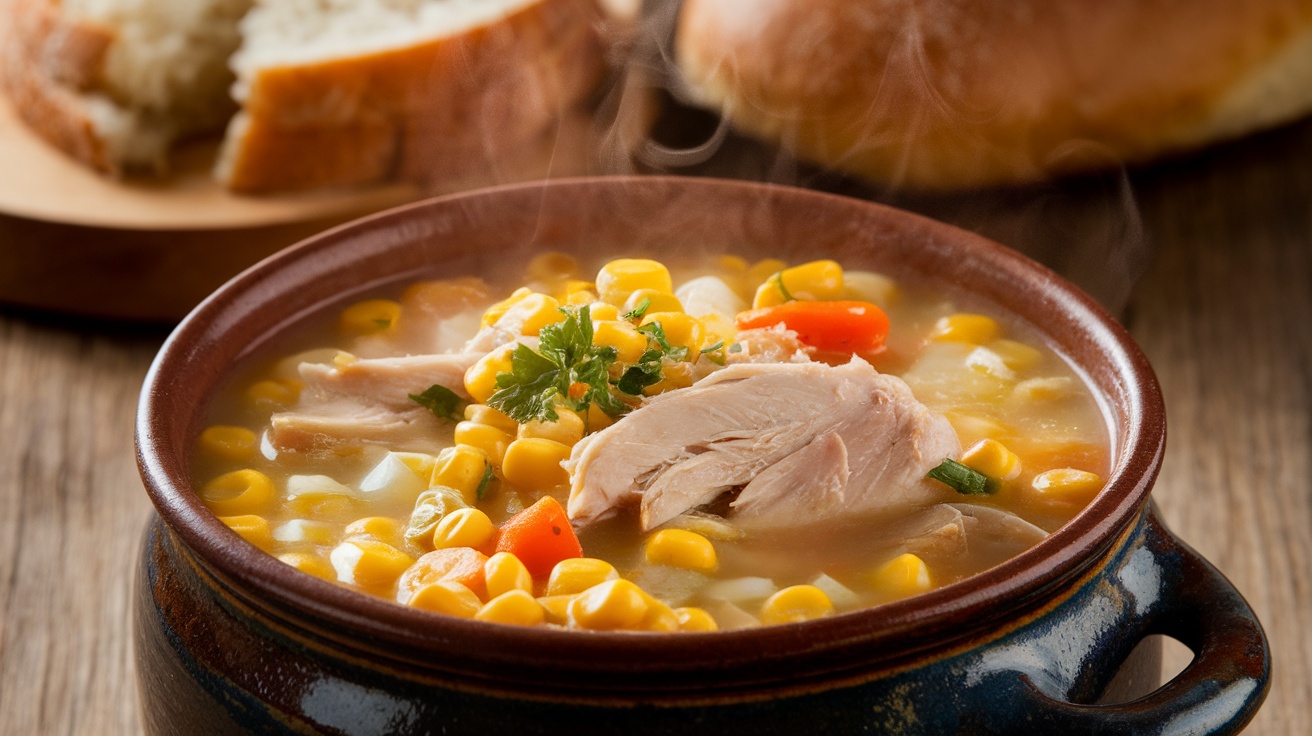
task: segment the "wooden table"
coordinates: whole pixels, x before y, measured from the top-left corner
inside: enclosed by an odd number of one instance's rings
[[[1276,664],[1271,694],[1249,734],[1312,734],[1312,405],[1312,124],[1303,124],[1133,174],[1070,182],[1024,192],[900,201],[1010,242],[1053,263],[1122,311],[1157,369],[1169,408],[1171,436],[1166,464],[1154,495],[1171,527],[1223,570],[1251,602],[1270,634]],[[0,623],[0,734],[130,734],[140,731],[128,612],[139,540],[151,512],[133,463],[132,426],[137,390],[164,333],[48,318],[0,311],[0,470]],[[1188,656],[1175,652],[1176,667]]]

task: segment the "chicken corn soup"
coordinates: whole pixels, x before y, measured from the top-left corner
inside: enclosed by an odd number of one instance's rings
[[[340,308],[301,333],[299,345],[242,371],[215,402],[195,449],[195,484],[208,508],[244,539],[304,573],[420,609],[503,624],[625,631],[709,631],[806,620],[911,596],[977,573],[1033,545],[1078,512],[1099,490],[1110,459],[1106,424],[1083,380],[1030,329],[970,305],[967,295],[936,292],[828,261],[791,264],[726,257],[679,270],[651,260],[622,259],[591,267],[554,252],[531,261],[524,286],[503,289],[472,277],[430,281]]]

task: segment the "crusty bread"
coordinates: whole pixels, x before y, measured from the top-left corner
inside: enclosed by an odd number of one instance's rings
[[[1035,181],[1051,175],[1144,160],[1286,122],[1312,111],[1312,0],[907,0],[685,0],[677,29],[676,53],[691,100],[725,115],[737,130],[778,144],[802,158],[887,185],[919,189],[942,189]]]
[[[362,0],[326,10],[318,0],[285,0],[257,7],[242,23],[245,42],[232,61],[239,78],[234,92],[243,109],[230,125],[219,168],[219,178],[235,191],[256,192],[365,184],[395,178],[433,182],[460,176],[530,142],[597,86],[604,67],[595,0]],[[362,12],[361,6],[373,6],[374,13]]]
[[[172,143],[199,131],[228,129],[215,173],[232,190],[254,193],[351,186],[402,179],[437,184],[462,179],[477,169],[529,148],[596,87],[603,75],[602,8],[595,0],[117,0],[13,0],[9,36],[2,40],[4,85],[23,119],[53,144],[94,168],[117,174],[164,167]]]

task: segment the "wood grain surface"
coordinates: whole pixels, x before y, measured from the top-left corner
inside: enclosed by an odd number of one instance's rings
[[[1054,264],[1122,313],[1158,371],[1168,405],[1170,433],[1167,461],[1154,496],[1171,527],[1228,575],[1257,611],[1271,639],[1275,662],[1271,695],[1246,733],[1276,736],[1312,731],[1312,511],[1312,124],[1302,124],[1129,175],[1061,184],[1038,190],[946,199],[897,201],[1005,240]],[[163,334],[0,311],[0,677],[0,735],[139,733],[128,608],[139,541],[150,512],[133,463],[132,424],[137,390]]]

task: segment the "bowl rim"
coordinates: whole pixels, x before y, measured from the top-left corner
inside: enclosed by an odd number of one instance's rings
[[[144,485],[164,524],[203,570],[249,606],[343,648],[496,687],[512,682],[517,691],[556,689],[558,680],[542,680],[544,674],[567,676],[597,693],[641,687],[648,697],[659,697],[667,685],[677,691],[713,692],[730,672],[734,688],[789,682],[798,687],[812,679],[888,666],[952,647],[1015,623],[1097,562],[1140,516],[1161,464],[1165,441],[1165,409],[1153,370],[1126,330],[1089,296],[1042,265],[981,236],[904,210],[839,195],[760,182],[660,176],[571,178],[507,185],[431,198],[358,219],[297,243],[240,273],[196,307],[169,336],[146,374],[136,418],[137,458]],[[984,572],[910,599],[811,621],[752,629],[672,636],[518,628],[457,619],[412,609],[300,573],[239,538],[203,505],[186,475],[186,447],[177,447],[179,417],[170,411],[175,393],[170,376],[189,362],[203,361],[221,331],[243,315],[230,313],[235,303],[278,281],[278,275],[311,258],[346,257],[349,243],[366,233],[395,230],[397,224],[480,199],[591,191],[660,192],[664,188],[690,188],[711,196],[795,199],[809,205],[885,219],[969,253],[1037,294],[1046,305],[1086,331],[1122,382],[1119,404],[1104,407],[1109,425],[1122,415],[1122,437],[1110,426],[1117,453],[1105,488],[1083,511],[1034,547]],[[1092,388],[1113,403],[1112,389],[1097,384],[1086,366],[1078,365]],[[677,685],[669,685],[674,673],[692,677]]]

